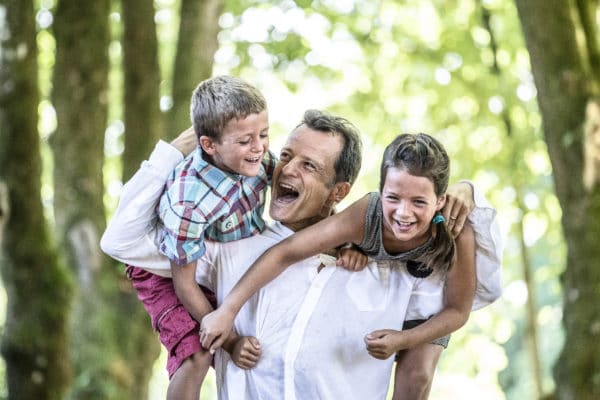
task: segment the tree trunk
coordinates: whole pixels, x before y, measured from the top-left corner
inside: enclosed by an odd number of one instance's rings
[[[223,0],[207,0],[203,1],[191,0],[181,0],[181,19],[174,70],[172,92],[173,106],[169,113],[167,124],[167,134],[169,138],[173,138],[181,132],[191,126],[190,113],[190,104],[191,94],[200,81],[210,78],[212,74],[214,55],[218,47],[217,35],[219,31],[218,20],[223,8]]]
[[[125,93],[124,111],[125,129],[125,149],[122,157],[123,169],[123,182],[127,181],[139,167],[141,162],[148,157],[155,143],[164,133],[163,116],[159,108],[159,92],[160,76],[156,32],[154,17],[155,12],[152,0],[122,0],[122,11],[124,27],[123,42]],[[118,307],[120,320],[119,325],[126,328],[122,336],[129,345],[122,346],[123,354],[132,372],[137,392],[131,394],[131,398],[148,399],[148,384],[151,377],[154,363],[160,352],[160,345],[146,312],[129,284],[129,295],[122,297]]]
[[[66,270],[58,261],[58,257],[49,237],[40,196],[41,174],[40,139],[37,131],[39,98],[36,38],[33,4],[31,0],[1,0],[0,4],[5,16],[0,54],[0,175],[0,242],[3,250],[1,271],[8,298],[6,321],[2,338],[2,354],[6,362],[8,399],[63,399],[70,381],[69,361],[65,356],[68,351],[68,315],[72,293],[72,283]]]
[[[532,70],[538,93],[538,101],[542,117],[544,133],[552,165],[556,193],[562,208],[562,225],[567,246],[567,265],[562,277],[564,300],[563,323],[565,331],[565,345],[554,368],[557,398],[583,400],[600,398],[600,359],[594,350],[600,338],[600,310],[597,306],[600,302],[600,247],[596,244],[600,234],[600,207],[598,145],[593,143],[599,139],[600,106],[594,100],[592,90],[600,84],[584,72],[588,69],[582,63],[588,61],[592,52],[589,48],[591,42],[587,40],[588,54],[579,54],[587,46],[580,46],[576,39],[577,26],[572,17],[578,12],[560,0],[517,0],[517,7],[531,61]],[[584,185],[584,164],[591,176]],[[584,156],[584,145],[589,156]],[[586,107],[589,113],[586,117]]]
[[[127,181],[139,167],[140,163],[149,155],[156,141],[164,135],[163,117],[159,107],[159,93],[160,75],[155,22],[154,17],[155,12],[152,0],[122,0],[122,11],[124,27],[123,44],[125,92],[124,110],[125,130],[125,147],[123,155],[123,182]]]
[[[101,253],[98,240],[105,227],[103,198],[104,190],[102,169],[104,158],[104,135],[107,117],[108,86],[109,0],[99,0],[83,3],[77,0],[60,0],[55,11],[54,28],[56,50],[52,97],[57,116],[57,128],[51,139],[55,157],[54,176],[54,210],[58,235],[66,252],[66,258],[76,278],[79,291],[75,299],[75,310],[72,322],[72,356],[76,377],[73,387],[73,398],[91,399],[130,399],[130,389],[138,384],[129,369],[120,345],[127,326],[120,326],[118,314],[128,312],[118,308],[123,289],[128,287],[120,270]]]

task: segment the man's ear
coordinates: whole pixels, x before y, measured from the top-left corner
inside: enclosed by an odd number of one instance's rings
[[[446,202],[446,194],[444,194],[438,199],[436,207],[436,211],[440,211],[444,206]]]
[[[202,135],[199,139],[199,143],[202,148],[203,152],[211,156],[215,155],[216,154],[215,141],[211,138],[207,136]]]
[[[348,182],[340,182],[336,183],[329,197],[329,199],[332,203],[333,205],[338,203],[342,201],[348,194],[351,188],[351,184]]]

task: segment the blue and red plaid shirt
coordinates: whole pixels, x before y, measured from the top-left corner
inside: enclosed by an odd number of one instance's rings
[[[277,158],[270,150],[263,159],[260,171],[256,177],[249,177],[225,172],[202,159],[202,149],[198,146],[196,150],[176,167],[167,181],[157,208],[158,217],[163,226],[159,248],[161,253],[177,264],[182,265],[195,261],[205,253],[204,239],[225,242],[238,240],[261,232],[266,227],[262,217],[267,189],[270,184]]]

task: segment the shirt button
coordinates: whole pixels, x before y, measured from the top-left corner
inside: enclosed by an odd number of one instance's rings
[[[233,223],[230,221],[226,223],[226,229],[231,229],[233,227]]]

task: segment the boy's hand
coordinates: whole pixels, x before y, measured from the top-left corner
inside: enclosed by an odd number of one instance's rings
[[[367,346],[367,351],[372,357],[383,360],[388,358],[404,348],[402,342],[402,332],[400,331],[389,329],[384,329],[372,332],[365,336],[364,340]]]
[[[449,186],[447,192],[446,202],[442,211],[443,215],[446,220],[448,230],[452,233],[454,237],[457,237],[460,233],[468,216],[475,207],[473,196],[473,190],[470,184],[465,182],[462,182]]]
[[[201,321],[200,336],[201,344],[203,348],[208,350],[212,355],[220,347],[221,347],[231,332],[235,315],[227,312],[221,306],[219,308],[203,317]]]
[[[247,370],[253,368],[259,360],[261,353],[260,343],[255,337],[243,336],[238,338],[234,345],[230,355],[232,360],[239,368]]]
[[[338,256],[336,261],[336,265],[344,268],[351,271],[360,271],[365,268],[368,263],[368,256],[366,255],[356,247],[352,246],[350,247],[345,247],[341,248],[338,252]]]
[[[192,126],[181,133],[173,140],[170,144],[182,153],[184,157],[185,157],[194,151],[194,150],[198,145],[198,139]]]

